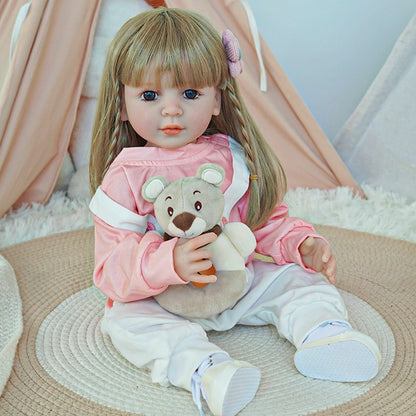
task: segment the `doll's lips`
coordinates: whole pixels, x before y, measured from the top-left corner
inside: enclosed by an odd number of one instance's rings
[[[171,136],[178,135],[182,130],[182,128],[180,126],[176,125],[170,125],[163,127],[162,130],[165,135]]]

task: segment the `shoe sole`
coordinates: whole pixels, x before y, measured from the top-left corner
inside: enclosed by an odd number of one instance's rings
[[[233,416],[243,409],[246,405],[252,401],[258,389],[260,381],[261,375],[260,371],[254,367],[238,368],[232,377],[228,386],[224,399],[222,416]]]
[[[381,355],[377,345],[371,338],[357,331],[352,330],[348,330],[335,336],[321,339],[302,345],[296,353],[294,359],[295,365],[299,372],[304,375],[312,378],[343,382],[358,382],[367,381],[373,378],[378,372],[381,359]]]

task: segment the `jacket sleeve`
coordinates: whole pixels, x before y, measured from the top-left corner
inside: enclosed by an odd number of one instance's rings
[[[108,204],[114,209],[107,209],[107,213],[99,202],[94,203],[98,206],[93,209],[95,228],[95,264],[93,277],[95,285],[112,300],[120,302],[136,301],[150,297],[162,292],[171,284],[181,284],[185,283],[177,274],[174,268],[173,257],[173,252],[177,239],[164,241],[158,233],[150,231],[146,232],[146,228],[127,226],[128,222],[116,218],[120,212],[124,212],[124,218],[136,216],[142,220],[148,217],[135,211],[136,204],[126,181],[116,181],[118,190],[112,193],[112,186],[103,186],[105,195],[104,199],[108,197]]]
[[[306,270],[313,272],[313,270],[309,268],[303,263],[299,250],[301,243],[310,236],[317,238],[323,239],[323,237],[316,233],[312,225],[298,218],[290,217],[288,211],[288,207],[284,201],[279,206],[275,208],[268,222],[261,228],[254,232],[257,242],[256,252],[273,258],[274,262],[279,265],[294,263],[298,264]]]

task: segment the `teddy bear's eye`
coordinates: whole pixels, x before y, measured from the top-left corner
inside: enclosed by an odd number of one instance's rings
[[[202,203],[200,201],[196,201],[194,205],[194,206],[196,210],[196,211],[200,211],[202,207]]]
[[[174,211],[172,207],[168,207],[167,210],[169,216],[173,216]]]

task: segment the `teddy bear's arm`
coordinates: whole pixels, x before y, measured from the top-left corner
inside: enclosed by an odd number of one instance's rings
[[[223,229],[223,233],[225,233],[236,249],[241,255],[243,257],[249,256],[256,248],[256,240],[254,235],[248,226],[243,223],[239,222],[233,222],[225,225]]]

